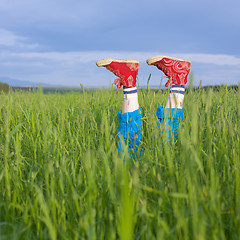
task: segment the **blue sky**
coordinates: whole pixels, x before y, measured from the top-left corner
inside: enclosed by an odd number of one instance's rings
[[[227,84],[238,84],[240,80],[240,16],[239,12],[240,6],[240,0],[217,1],[205,0],[170,0],[166,1],[156,0],[121,1],[115,0],[93,0],[89,1],[73,0],[1,0],[0,5],[0,77],[8,77],[23,80],[71,86],[110,86],[116,77],[104,68],[98,68],[95,63],[98,59],[107,58],[132,59],[140,61],[140,68],[138,78],[140,85],[145,85],[149,74],[152,73],[151,85],[159,85],[163,73],[156,68],[146,64],[146,59],[154,55],[168,55],[174,57],[186,58],[192,61],[191,71],[194,77],[194,84],[198,85],[201,79],[204,85]]]

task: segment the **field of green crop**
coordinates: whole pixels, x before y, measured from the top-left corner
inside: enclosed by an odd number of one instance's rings
[[[122,108],[123,92],[110,89],[67,93],[43,94],[41,90],[34,92],[16,92],[0,95],[0,239],[112,239],[200,239],[239,239],[240,233],[240,90],[221,87],[217,89],[202,89],[190,90],[185,96],[184,105],[185,109],[184,118],[179,129],[179,137],[177,142],[167,142],[162,132],[152,128],[155,123],[157,106],[166,104],[167,92],[139,89],[138,93],[140,105],[143,109],[143,155],[133,160],[126,150],[120,155],[116,147],[118,122],[117,113]]]

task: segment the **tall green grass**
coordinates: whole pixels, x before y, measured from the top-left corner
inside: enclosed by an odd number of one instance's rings
[[[158,105],[164,105],[168,97],[166,92],[138,89],[139,103],[143,108],[143,144],[144,153],[137,161],[131,158],[126,150],[119,155],[116,144],[118,123],[117,112],[122,109],[122,91],[102,90],[91,92],[59,94],[44,94],[40,91],[32,93],[19,93],[1,94],[0,109],[0,239],[171,239],[239,239],[240,231],[240,90],[229,89],[222,87],[214,91],[201,89],[187,93],[184,102],[185,109],[184,118],[180,126],[178,142],[166,142],[166,137],[156,128],[152,130],[156,122],[156,110]]]

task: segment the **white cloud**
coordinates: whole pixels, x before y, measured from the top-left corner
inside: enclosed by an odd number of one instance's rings
[[[199,63],[212,64],[223,66],[223,65],[234,66],[239,66],[240,68],[240,58],[237,57],[232,55],[220,54],[182,54],[176,54],[175,56],[179,57],[183,57],[191,60],[191,61]]]
[[[109,86],[109,83],[114,80],[114,75],[102,68],[98,68],[95,64],[97,60],[105,58],[135,59],[140,61],[140,66],[138,78],[141,85],[145,85],[145,84],[150,73],[152,74],[151,85],[157,86],[163,73],[154,67],[149,67],[146,63],[146,59],[160,53],[154,52],[128,52],[106,51],[67,52],[4,52],[0,52],[0,68],[1,76],[6,76],[24,80],[57,84],[72,86],[79,86],[79,82],[87,86]],[[192,66],[191,70],[194,74],[194,84],[198,85],[201,79],[203,81],[203,85],[211,85],[224,83],[233,84],[237,84],[240,79],[240,58],[232,55],[210,54],[185,54],[163,53],[163,55],[168,55],[173,57],[184,58],[188,59],[192,61]]]
[[[19,36],[10,31],[9,31],[5,29],[0,29],[0,46],[7,47],[18,47],[28,49],[33,49],[39,46],[36,44],[28,44],[27,41],[28,39],[25,37]]]
[[[12,53],[8,53],[6,57],[12,56],[13,57],[25,59],[35,59],[50,60],[58,62],[81,63],[94,62],[100,59],[106,58],[127,59],[131,59],[138,60],[141,62],[145,62],[148,58],[152,56],[159,55],[159,53],[155,52],[127,52],[105,51],[86,51],[84,52],[34,52]],[[189,54],[181,53],[183,54],[175,53],[163,53],[162,55],[172,56],[172,57],[189,59],[193,62],[197,63],[212,64],[222,66],[240,66],[240,58],[232,55],[220,54]]]
[[[9,31],[4,29],[0,29],[0,45],[7,46],[12,46],[16,45],[25,40],[26,40],[25,38],[21,37],[20,37]]]

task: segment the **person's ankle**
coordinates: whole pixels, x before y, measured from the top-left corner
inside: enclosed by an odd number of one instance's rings
[[[123,89],[124,99],[127,98],[125,99],[136,98],[137,96],[137,89],[136,85],[132,87],[124,87],[123,85]]]
[[[170,92],[170,95],[165,108],[183,108],[183,103],[185,90],[184,86],[178,85],[172,85]]]
[[[139,105],[138,100],[137,90],[136,86],[132,87],[123,87],[124,99],[124,103],[123,112],[132,112],[138,109],[139,109]]]

